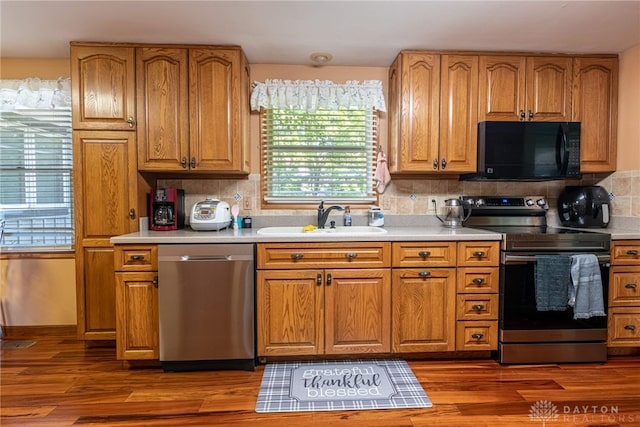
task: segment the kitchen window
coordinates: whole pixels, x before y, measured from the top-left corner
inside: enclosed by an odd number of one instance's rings
[[[72,133],[70,101],[67,78],[56,81],[42,81],[38,79],[29,79],[24,81],[2,81],[2,100],[0,115],[0,224],[3,228],[0,246],[3,251],[34,251],[71,250],[73,245]]]
[[[278,207],[285,205],[316,204],[320,201],[355,204],[360,203],[369,204],[377,199],[374,186],[374,179],[378,142],[377,121],[377,110],[384,110],[384,101],[382,97],[381,84],[366,82],[363,86],[353,81],[341,86],[331,82],[289,81],[268,81],[255,85],[252,94],[252,106],[254,110],[261,109],[261,191],[264,204]]]

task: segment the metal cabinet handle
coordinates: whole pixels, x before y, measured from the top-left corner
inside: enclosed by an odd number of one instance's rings
[[[438,169],[438,159],[434,159],[433,162],[433,169],[436,170]]]
[[[637,287],[638,286],[634,283],[627,283],[629,284],[625,284],[625,288],[632,289],[636,289]]]
[[[484,283],[485,281],[485,279],[483,278],[474,278],[472,281],[472,283],[476,285],[480,285]]]
[[[533,119],[534,115],[532,111],[530,110],[528,110],[528,120],[531,121]]]
[[[141,261],[145,259],[145,256],[140,254],[133,254],[135,255],[131,255],[130,258],[131,261]]]
[[[133,128],[135,124],[135,121],[133,117],[129,117],[127,120],[127,124],[128,124],[130,128]]]
[[[196,166],[196,158],[194,157],[192,157],[190,162],[190,166],[191,168],[195,168]]]
[[[316,281],[317,286],[323,285],[322,284],[322,274],[318,273],[317,276],[317,283]]]
[[[299,260],[304,258],[304,254],[302,253],[292,253],[290,256],[292,260]]]
[[[445,170],[444,169],[446,168],[447,162],[445,158],[442,158],[441,163],[441,169]]]
[[[182,157],[180,163],[182,168],[185,169],[188,167],[187,159],[186,157]]]
[[[520,120],[520,121],[524,121],[525,117],[525,112],[524,110],[520,110],[518,115]]]
[[[154,278],[152,282],[154,286],[154,287],[158,288],[159,283],[158,280],[158,276],[154,276]]]
[[[635,331],[636,327],[635,325],[631,324],[627,325],[626,326],[625,324],[624,329],[632,331]]]
[[[129,215],[130,219],[135,219],[136,217],[136,210],[133,208],[132,207],[129,211]]]
[[[420,251],[419,250],[418,255],[423,258],[427,258],[427,257],[431,256],[431,252],[429,251]]]
[[[328,273],[327,275],[327,279],[326,283],[328,287],[329,286],[332,284],[332,277],[330,273]]]
[[[486,252],[484,251],[475,251],[471,254],[475,257],[484,257],[486,256]]]
[[[481,304],[474,304],[476,305],[472,305],[472,309],[479,312],[484,310],[485,306]]]
[[[353,259],[357,258],[358,254],[355,252],[348,252],[344,254],[347,259]]]
[[[478,340],[482,339],[484,336],[484,334],[482,333],[473,333],[471,336],[471,338]]]
[[[631,250],[627,250],[626,253],[628,255],[633,256],[637,256],[638,254],[638,250],[632,249]]]
[[[422,271],[418,273],[419,277],[424,278],[428,277],[432,274],[428,271]]]

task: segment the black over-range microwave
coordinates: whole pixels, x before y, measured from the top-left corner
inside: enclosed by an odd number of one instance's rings
[[[580,177],[580,122],[522,122],[487,121],[478,123],[477,173],[460,176],[462,180],[526,180],[530,181],[575,178]]]

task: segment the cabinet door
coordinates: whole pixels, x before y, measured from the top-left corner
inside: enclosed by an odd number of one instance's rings
[[[480,74],[479,83],[479,121],[515,121],[520,120],[520,112],[525,110],[525,100],[526,58],[522,56],[480,56],[479,61]]]
[[[441,59],[441,71],[442,75],[441,92],[440,137],[440,171],[449,172],[455,173],[476,171],[477,155],[478,91],[479,65],[477,56],[443,55]]]
[[[95,340],[111,340],[115,339],[116,320],[115,293],[113,280],[114,262],[113,248],[106,246],[101,247],[84,247],[76,250],[76,275],[78,326],[78,335],[80,339]],[[108,245],[108,241],[102,243]]]
[[[391,278],[389,269],[342,269],[338,270],[325,270],[325,310],[326,314],[325,333],[325,354],[370,353],[386,353],[390,352],[391,288]]]
[[[117,323],[117,359],[124,360],[159,359],[159,324],[158,305],[157,272],[128,272],[126,273],[116,273],[115,289],[117,313],[116,319]]]
[[[400,353],[411,352],[452,351],[455,347],[455,332],[456,322],[455,301],[456,297],[455,276],[455,268],[434,268],[430,269],[397,269],[393,270],[392,287],[393,315],[392,324],[393,341],[392,351]]]
[[[435,54],[417,53],[403,53],[400,58],[400,74],[401,87],[399,95],[401,113],[397,130],[399,134],[393,135],[389,143],[399,145],[394,151],[396,159],[390,162],[391,172],[425,172],[438,170],[439,164],[439,148],[440,92],[440,56]]]
[[[581,122],[581,172],[611,172],[616,170],[618,82],[618,60],[614,58],[579,58],[574,58],[573,69],[574,76],[573,81],[574,92],[572,120]]]
[[[88,45],[84,46],[71,44],[72,123],[74,129],[97,130],[135,130],[135,77],[134,48],[128,47]]]
[[[244,143],[242,103],[248,103],[248,99],[243,98],[244,91],[241,85],[245,71],[240,50],[209,49],[189,49],[189,108],[191,169],[198,171],[242,171],[245,166],[242,161]]]
[[[324,353],[324,308],[323,272],[319,270],[286,270],[280,271],[262,270],[257,272],[257,288],[256,297],[258,334],[257,339],[257,356],[304,355],[315,355]]]
[[[528,57],[526,67],[526,120],[541,121],[570,121],[571,117],[572,79],[572,57]]]
[[[148,171],[186,170],[189,166],[189,140],[188,87],[188,49],[160,47],[144,47],[136,49],[136,79],[137,103],[140,119],[138,123],[137,143],[138,149],[138,169]]]

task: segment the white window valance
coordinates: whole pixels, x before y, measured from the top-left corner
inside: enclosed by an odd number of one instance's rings
[[[369,108],[381,111],[386,111],[382,84],[381,80],[368,80],[361,83],[357,81],[348,81],[343,84],[335,83],[331,81],[311,80],[265,80],[265,82],[254,82],[251,97],[251,109],[258,112],[261,108],[268,109],[293,109],[313,112],[320,108],[328,109],[349,108]]]
[[[59,109],[63,108],[67,109],[71,108],[71,101],[70,78],[62,78],[55,80],[42,80],[38,78],[30,78],[22,80],[0,80],[0,111],[13,111],[23,109]]]

